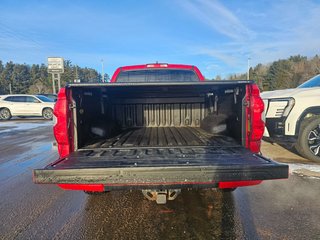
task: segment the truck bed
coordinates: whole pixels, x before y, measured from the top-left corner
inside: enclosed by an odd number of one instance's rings
[[[94,141],[86,146],[82,150],[86,149],[109,148],[119,148],[138,147],[136,148],[145,147],[170,147],[177,146],[181,147],[202,146],[222,146],[226,145],[229,147],[235,147],[239,145],[233,138],[221,135],[217,135],[211,134],[207,132],[200,128],[194,127],[144,127],[140,128],[134,128],[128,129],[124,131],[120,134],[112,138],[107,139],[98,141],[99,142]]]
[[[164,185],[172,184],[176,187],[177,182],[180,188],[182,183],[210,183],[222,181],[262,180],[280,178],[286,178],[288,174],[288,169],[287,165],[278,164],[257,154],[253,154],[230,137],[210,134],[199,128],[184,127],[180,128],[172,127],[131,128],[115,137],[91,143],[43,169],[34,171],[34,180],[39,183],[70,183],[85,184],[96,183],[103,184],[109,187],[130,188],[131,185],[144,187],[156,184]]]
[[[91,144],[71,154],[65,164],[61,163],[56,167],[63,168],[73,167],[82,168],[86,167],[90,168],[103,167],[121,167],[144,166],[151,167],[158,166],[178,166],[182,165],[197,166],[211,165],[223,161],[228,161],[228,164],[233,164],[227,159],[232,159],[234,163],[238,163],[249,152],[230,137],[224,136],[217,136],[210,134],[199,128],[183,127],[184,128],[170,127],[161,127],[159,128],[141,128],[129,129],[116,137]],[[71,160],[74,163],[70,164]]]

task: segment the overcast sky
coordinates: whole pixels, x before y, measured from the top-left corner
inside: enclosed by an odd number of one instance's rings
[[[101,59],[104,59],[105,71],[111,75],[116,68],[123,65],[139,64],[155,62],[178,63],[192,64],[198,66],[205,76],[209,78],[219,75],[225,77],[230,73],[237,73],[246,72],[248,58],[251,58],[251,64],[266,63],[298,54],[313,56],[320,53],[320,1],[310,0],[293,0],[243,1],[235,0],[225,1],[201,0],[121,1],[43,1],[11,1],[0,0],[0,60],[31,64],[36,63],[46,63],[48,56],[61,56],[72,61],[73,64],[94,68],[101,72]]]

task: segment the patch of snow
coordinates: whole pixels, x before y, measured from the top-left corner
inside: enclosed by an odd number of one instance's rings
[[[299,170],[301,170],[305,169],[311,171],[320,173],[320,165],[318,164],[289,164],[289,169],[290,173],[293,173]]]
[[[297,174],[298,176],[305,177],[313,179],[320,179],[320,165],[318,164],[304,164],[296,163],[298,164],[293,163],[295,164],[289,164],[289,169],[290,175],[294,175]]]

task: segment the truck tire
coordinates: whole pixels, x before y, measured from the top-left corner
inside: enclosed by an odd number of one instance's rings
[[[50,108],[44,108],[42,112],[42,114],[43,118],[47,120],[51,120],[53,117],[53,110]]]
[[[3,120],[10,120],[12,116],[10,110],[8,108],[4,108],[0,110],[0,119]]]
[[[98,192],[90,191],[85,191],[83,192],[89,195],[101,195],[111,192],[109,191]]]
[[[311,160],[315,161],[320,162],[320,116],[315,116],[306,119],[302,122],[297,142],[295,147],[298,152],[304,157]]]
[[[225,188],[223,189],[218,189],[220,192],[225,193],[230,193],[236,190],[238,188]]]

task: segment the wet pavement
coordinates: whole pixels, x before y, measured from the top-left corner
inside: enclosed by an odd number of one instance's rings
[[[50,122],[39,120],[28,121],[21,120],[8,122],[0,122],[0,200],[0,239],[181,239],[320,239],[320,178],[310,177],[306,174],[293,173],[288,180],[266,181],[258,186],[237,189],[232,193],[224,193],[214,190],[183,191],[176,200],[169,202],[165,205],[158,205],[145,199],[140,191],[117,191],[95,196],[89,196],[82,192],[72,191],[64,191],[53,185],[37,185],[32,183],[32,169],[40,168],[57,159],[57,153],[52,145],[53,139]],[[275,158],[285,158],[287,163],[294,158],[287,151],[272,145],[264,144],[262,152]],[[297,163],[310,164],[307,159],[293,160]]]

